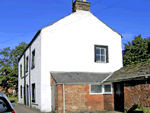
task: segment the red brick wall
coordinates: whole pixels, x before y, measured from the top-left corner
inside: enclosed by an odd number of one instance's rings
[[[65,110],[66,112],[81,111],[98,110],[102,110],[104,109],[104,96],[103,94],[91,95],[90,96],[89,89],[89,85],[65,85]],[[61,85],[56,86],[58,87],[58,113],[62,113],[63,109],[63,86]],[[113,100],[110,100],[114,98],[113,97],[112,95],[107,95],[106,97],[105,95],[105,100],[108,102],[112,102],[108,104],[106,108],[109,109],[113,110]]]
[[[57,96],[58,100],[58,107],[57,110],[58,108],[58,113],[63,113],[63,85],[57,85],[58,91],[58,98]]]
[[[85,88],[86,88],[86,85],[65,85],[65,106],[66,112],[77,111],[83,110],[87,110],[87,108],[86,103],[85,105],[86,100],[85,96],[87,92]]]
[[[138,84],[134,85],[125,85],[124,88],[124,108],[127,110],[129,110],[135,103],[136,105],[140,103],[140,101],[143,101],[143,106],[146,107],[150,107],[150,84]]]
[[[113,95],[108,95],[98,94],[90,95],[90,91],[89,86],[91,85],[85,85],[87,84],[81,85],[77,85],[73,84],[75,85],[65,85],[65,110],[67,113],[70,112],[81,111],[104,110],[104,109],[109,110],[113,110],[114,103],[113,99],[114,99]],[[56,85],[55,88],[55,109],[58,110],[58,113],[62,113],[63,111],[63,85]],[[56,83],[52,76],[51,77],[51,84]]]
[[[104,109],[107,110],[114,110],[114,95],[112,94],[104,94]]]
[[[86,103],[89,110],[103,110],[104,108],[103,98],[103,94],[90,95],[90,88],[89,90],[90,85],[87,85],[86,90],[87,92],[85,96],[87,100]]]

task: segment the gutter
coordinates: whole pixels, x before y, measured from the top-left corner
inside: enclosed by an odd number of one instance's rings
[[[84,83],[66,83],[64,84],[93,84],[100,85],[102,83],[100,82],[86,82]],[[63,85],[64,83],[54,83],[55,84],[50,84],[53,85]]]
[[[63,83],[63,113],[65,113],[65,85]]]

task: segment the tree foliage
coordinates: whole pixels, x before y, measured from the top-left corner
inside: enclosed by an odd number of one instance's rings
[[[138,63],[147,61],[150,57],[150,44],[149,46],[150,42],[150,37],[146,38],[143,39],[140,34],[139,36],[135,36],[134,41],[133,39],[130,43],[128,40],[128,44],[124,43],[125,45],[125,50],[123,50],[123,63],[124,67],[126,65],[136,64]]]
[[[21,55],[25,49],[26,49],[27,45],[25,42],[21,42],[18,46],[15,46],[15,48],[11,50],[10,47],[5,48],[1,49],[0,50],[0,76],[2,76],[3,77],[1,81],[1,86],[2,84],[3,88],[6,92],[7,93],[8,93],[8,89],[11,88],[15,87],[13,86],[16,85],[16,91],[18,88],[18,60]]]

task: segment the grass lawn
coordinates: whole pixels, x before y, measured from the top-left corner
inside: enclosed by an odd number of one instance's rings
[[[17,97],[8,97],[9,100],[15,100],[15,102],[19,102],[18,101]]]

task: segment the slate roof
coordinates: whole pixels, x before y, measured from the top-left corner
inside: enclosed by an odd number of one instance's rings
[[[148,61],[149,62],[144,62],[132,65],[125,66],[120,69],[112,74],[105,82],[114,82],[121,81],[125,81],[129,79],[138,78],[144,76],[142,77],[146,76],[150,76],[150,62]]]
[[[57,83],[90,83],[101,82],[108,77],[111,73],[99,73],[83,72],[51,72],[51,74],[56,82]]]

